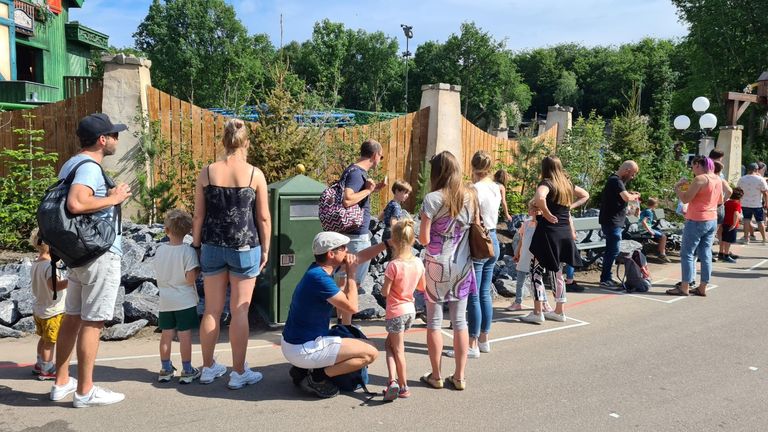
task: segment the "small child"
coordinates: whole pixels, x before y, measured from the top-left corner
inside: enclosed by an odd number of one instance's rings
[[[722,239],[719,246],[718,260],[731,263],[735,263],[736,259],[730,252],[731,244],[735,242],[737,233],[742,215],[741,199],[743,195],[743,189],[739,187],[734,187],[730,197],[725,204],[725,215],[722,226]]]
[[[38,255],[31,268],[31,288],[35,301],[33,309],[33,314],[36,330],[36,334],[40,336],[37,346],[37,360],[33,368],[33,373],[37,375],[39,380],[52,380],[56,378],[56,372],[53,355],[61,323],[65,311],[66,289],[69,281],[57,277],[55,290],[58,291],[56,300],[53,300],[52,273],[52,264],[49,248],[39,236],[39,232],[36,228],[31,234],[30,243],[37,251]]]
[[[506,186],[509,181],[509,177],[508,173],[504,170],[498,170],[494,175],[494,180],[499,186],[502,199],[502,208],[504,212],[504,221],[508,224],[513,220],[509,212],[508,206],[506,198]]]
[[[171,380],[176,369],[171,362],[171,346],[175,332],[178,337],[183,368],[179,378],[179,383],[188,384],[200,377],[200,370],[191,366],[191,347],[192,329],[199,327],[199,320],[197,310],[198,297],[194,282],[201,270],[197,253],[190,245],[183,242],[185,235],[191,232],[192,218],[189,213],[179,210],[172,210],[167,213],[164,222],[165,230],[170,242],[158,247],[153,264],[155,269],[159,292],[159,309],[158,326],[162,331],[160,346],[161,369],[158,376],[158,382],[167,382]]]
[[[530,206],[527,218],[523,222],[517,234],[521,240],[517,242],[513,259],[516,263],[516,287],[515,300],[505,309],[509,311],[518,311],[522,310],[522,302],[525,290],[530,291],[530,284],[525,282],[529,281],[530,264],[533,257],[529,250],[534,232],[536,228],[536,216],[537,210]]]
[[[386,329],[388,333],[385,344],[388,373],[388,385],[384,392],[384,400],[392,401],[399,397],[406,398],[411,395],[407,383],[404,343],[404,332],[410,328],[415,317],[414,293],[416,289],[423,292],[425,288],[425,270],[422,261],[413,255],[413,245],[415,240],[414,223],[410,217],[405,217],[392,224],[392,236],[393,260],[389,262],[385,271],[385,278],[381,293],[386,299]]]
[[[664,263],[671,263],[670,259],[666,255],[666,248],[667,236],[662,232],[653,228],[654,216],[654,211],[658,205],[658,199],[654,198],[647,198],[647,208],[640,213],[639,220],[640,223],[643,227],[653,238],[658,243],[657,258]]]
[[[385,241],[391,238],[391,227],[393,219],[398,220],[407,214],[402,208],[402,204],[408,197],[412,191],[412,188],[410,184],[403,180],[396,180],[393,184],[391,189],[394,196],[388,203],[380,216],[380,220],[383,220],[385,226],[382,241]]]

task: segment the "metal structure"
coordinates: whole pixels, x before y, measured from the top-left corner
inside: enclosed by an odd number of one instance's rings
[[[405,24],[401,24],[401,27],[404,33],[406,40],[406,51],[402,53],[405,60],[405,87],[404,106],[404,110],[408,113],[408,64],[411,54],[409,50],[409,40],[413,38],[413,27]]]

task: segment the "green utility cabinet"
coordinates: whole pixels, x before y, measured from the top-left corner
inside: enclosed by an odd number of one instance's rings
[[[290,304],[295,288],[314,259],[312,252],[312,242],[316,234],[322,230],[318,215],[318,204],[321,193],[326,189],[326,185],[303,175],[298,175],[269,185],[269,204],[272,221],[272,227],[270,251],[267,265],[259,281],[259,285],[256,291],[256,300],[257,308],[270,323],[283,323],[287,318]]]

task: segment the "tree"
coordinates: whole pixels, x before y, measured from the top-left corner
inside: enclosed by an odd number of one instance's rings
[[[444,44],[429,42],[418,47],[415,56],[415,71],[416,81],[422,84],[442,82],[461,85],[462,114],[469,120],[482,128],[497,122],[506,105],[511,102],[516,102],[523,111],[530,105],[531,96],[528,86],[524,84],[512,60],[511,54],[506,51],[504,42],[495,41],[490,35],[471,22],[466,22],[461,25],[460,34],[452,34]]]
[[[553,96],[556,103],[562,106],[570,106],[576,108],[577,110],[581,91],[578,86],[577,82],[576,73],[564,69],[561,74],[560,78],[557,82]]]
[[[563,142],[557,149],[557,155],[562,161],[573,182],[588,191],[593,198],[598,196],[597,192],[602,186],[606,171],[606,159],[610,159],[609,154],[610,150],[605,132],[606,123],[603,118],[592,111],[588,116],[577,119],[573,127],[567,134]]]
[[[345,80],[342,69],[349,44],[349,36],[342,23],[335,23],[325,19],[314,24],[311,41],[301,48],[310,50],[309,61],[315,66],[317,73],[317,88],[326,103],[332,107],[336,106],[340,100],[340,92]]]
[[[347,36],[349,40],[348,50],[343,67],[343,73],[348,84],[344,86],[343,93],[344,106],[367,110],[380,111],[385,108],[391,110],[398,110],[402,108],[402,97],[392,98],[395,93],[399,97],[402,93],[402,66],[398,59],[398,44],[395,38],[388,37],[382,32],[368,33],[362,30],[353,31],[349,30]]]
[[[203,2],[192,0],[153,0],[147,15],[134,34],[136,48],[145,53],[153,63],[152,72],[155,86],[175,96],[203,107],[222,106],[236,108],[247,102],[252,102],[255,91],[261,88],[266,74],[264,64],[269,61],[274,50],[265,36],[251,37],[236,16],[234,9],[223,0],[214,0]]]

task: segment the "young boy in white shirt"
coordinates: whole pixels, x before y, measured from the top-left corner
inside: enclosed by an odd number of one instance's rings
[[[160,294],[158,326],[162,331],[160,346],[161,369],[157,378],[159,382],[167,382],[171,380],[176,370],[171,361],[171,346],[175,333],[178,337],[183,368],[178,381],[183,384],[189,384],[200,376],[200,370],[191,366],[191,347],[192,329],[200,327],[197,312],[198,295],[195,286],[195,281],[201,271],[197,253],[190,245],[183,242],[185,235],[191,232],[192,218],[189,213],[179,210],[171,210],[166,215],[164,223],[169,242],[158,247],[153,264]]]

